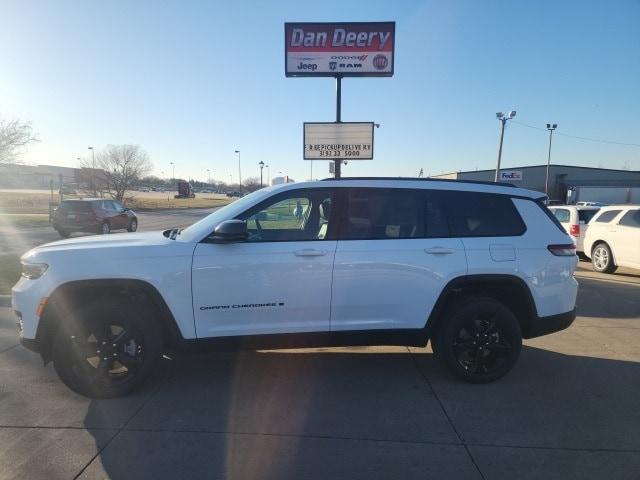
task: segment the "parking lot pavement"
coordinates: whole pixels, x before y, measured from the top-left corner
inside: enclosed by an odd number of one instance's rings
[[[578,319],[569,330],[526,342],[518,365],[506,378],[489,385],[468,385],[452,379],[435,363],[430,350],[383,347],[193,354],[166,360],[150,384],[127,398],[102,401],[90,400],[71,393],[58,380],[51,366],[44,368],[38,356],[18,346],[9,309],[0,309],[0,478],[139,478],[339,478],[554,479],[577,478],[638,479],[640,470],[640,390],[638,386],[640,372],[640,286],[582,278],[578,301]]]

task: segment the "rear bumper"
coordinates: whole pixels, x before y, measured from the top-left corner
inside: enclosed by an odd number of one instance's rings
[[[527,332],[524,333],[523,337],[528,339],[542,336],[566,329],[572,324],[576,317],[576,310],[574,309],[565,313],[543,317],[538,317],[533,320]]]

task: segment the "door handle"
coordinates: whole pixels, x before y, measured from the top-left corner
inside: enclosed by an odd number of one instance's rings
[[[433,248],[429,248],[425,249],[425,253],[433,255],[442,255],[451,254],[455,253],[455,250],[450,248],[440,247],[431,247]]]
[[[327,254],[325,253],[327,252],[313,249],[302,249],[304,250],[299,250],[294,252],[295,256],[308,257],[323,256]]]

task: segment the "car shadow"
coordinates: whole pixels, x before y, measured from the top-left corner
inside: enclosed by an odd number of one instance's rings
[[[469,445],[486,446],[626,450],[640,450],[640,411],[637,407],[640,362],[571,355],[525,346],[517,366],[510,374],[493,384],[471,385],[452,378],[439,367],[429,349],[379,348],[291,350],[226,353],[184,354],[164,363],[160,376],[151,382],[149,397],[83,473],[88,477],[145,478],[469,478],[477,473],[469,466],[460,438]],[[105,401],[91,401],[85,420],[87,430],[108,422],[120,399],[107,401],[112,407],[104,408]],[[96,437],[96,444],[105,445],[102,435]]]

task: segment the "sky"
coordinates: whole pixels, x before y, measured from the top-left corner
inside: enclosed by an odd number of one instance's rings
[[[352,161],[342,170],[344,176],[417,176],[421,168],[427,176],[451,171],[495,168],[499,132],[498,111],[517,110],[517,117],[506,125],[502,164],[505,168],[546,163],[548,143],[547,123],[558,123],[552,151],[552,163],[640,170],[640,147],[580,140],[566,135],[640,145],[640,0],[594,1],[398,1],[180,1],[64,1],[0,0],[0,118],[30,121],[40,140],[23,155],[23,162],[77,166],[77,157],[89,157],[88,145],[100,150],[109,144],[137,144],[147,151],[158,176],[171,177],[170,161],[175,163],[175,176],[206,180],[210,169],[213,180],[237,182],[238,168],[235,150],[241,150],[242,178],[259,176],[258,162],[265,161],[273,178],[281,172],[299,181],[311,177],[311,163],[302,159],[302,122],[335,120],[335,79],[284,77],[284,21],[396,21],[395,75],[390,78],[348,78],[342,81],[342,121],[376,121],[374,160]],[[329,177],[327,161],[314,161],[313,178]]]

